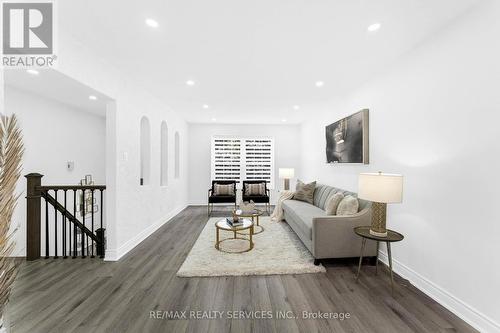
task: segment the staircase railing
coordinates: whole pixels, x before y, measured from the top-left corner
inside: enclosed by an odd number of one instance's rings
[[[104,198],[103,193],[106,188],[106,185],[41,185],[42,174],[32,173],[25,176],[27,181],[27,260],[35,260],[41,258],[42,240],[42,197],[45,203],[44,240],[45,259],[51,257],[55,259],[61,257],[65,259],[69,257],[75,258],[79,256],[83,258],[88,257],[94,258],[96,255],[103,258],[105,253],[104,216]]]

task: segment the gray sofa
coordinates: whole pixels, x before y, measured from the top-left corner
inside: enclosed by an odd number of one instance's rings
[[[357,236],[353,231],[354,226],[371,225],[371,202],[359,199],[359,212],[353,215],[343,216],[327,216],[325,210],[325,205],[327,198],[339,191],[345,195],[357,195],[351,192],[325,185],[318,184],[315,189],[313,205],[302,201],[292,200],[283,201],[284,218],[312,254],[315,259],[315,264],[319,264],[319,259],[335,258],[359,257],[361,248],[361,237]],[[365,249],[364,256],[376,256],[376,243],[367,241]]]

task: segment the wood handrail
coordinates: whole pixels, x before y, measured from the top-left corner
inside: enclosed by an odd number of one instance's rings
[[[107,186],[103,185],[51,185],[49,186],[38,186],[37,185],[36,190],[42,191],[57,190],[105,190]]]

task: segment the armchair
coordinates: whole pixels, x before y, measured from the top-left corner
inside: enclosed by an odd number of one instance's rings
[[[213,211],[213,205],[216,203],[230,203],[234,204],[236,209],[236,193],[237,195],[236,186],[236,181],[213,180],[211,188],[208,191],[208,216],[210,216]],[[233,191],[234,195],[218,195],[215,191],[215,184],[220,185],[233,185]]]
[[[242,182],[243,183],[242,194],[242,200],[245,201],[252,201],[255,203],[264,203],[266,207],[266,211],[270,214],[270,191],[267,187],[267,182],[264,180],[247,180]],[[246,190],[246,184],[262,184],[260,183],[264,183],[264,187],[265,189],[264,194],[260,195],[250,195]]]

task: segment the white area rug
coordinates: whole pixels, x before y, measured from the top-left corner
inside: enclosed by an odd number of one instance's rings
[[[321,265],[317,266],[313,265],[313,257],[300,240],[285,222],[271,222],[269,217],[260,217],[260,225],[265,228],[264,232],[254,235],[254,247],[251,251],[239,254],[222,252],[215,249],[215,242],[216,234],[215,223],[222,218],[218,217],[209,220],[200,235],[177,274],[177,276],[187,277],[224,276],[257,275],[294,274],[326,272],[325,268]],[[231,249],[248,248],[248,242],[242,241],[229,241],[221,245]],[[221,231],[221,239],[231,237],[231,232]]]

